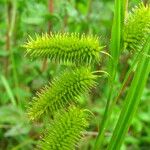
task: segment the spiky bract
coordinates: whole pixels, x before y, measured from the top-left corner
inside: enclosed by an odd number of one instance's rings
[[[126,23],[125,21],[124,33],[124,37],[125,47],[129,50],[135,50],[140,51],[142,48],[148,36],[149,34],[150,36],[150,7],[149,5],[145,6],[144,5],[142,2],[138,7],[134,8],[127,18]]]
[[[83,110],[75,107],[71,107],[67,110],[69,111],[62,111],[57,114],[56,115],[53,121],[49,126],[42,141],[40,142],[39,147],[44,150],[74,150],[77,143],[81,138],[83,135],[83,133],[89,125],[88,122],[90,115],[86,110]]]
[[[37,119],[44,113],[46,113],[48,112],[53,115],[57,110],[62,108],[68,104],[73,103],[71,102],[76,102],[77,96],[81,95],[83,93],[88,90],[96,84],[95,80],[97,76],[92,73],[89,68],[82,67],[79,69],[75,68],[73,71],[73,69],[65,71],[63,74],[58,77],[53,81],[51,86],[46,86],[41,92],[37,94],[37,98],[36,96],[31,103],[31,104],[28,111],[29,118],[32,120]]]
[[[51,33],[50,35],[46,34],[41,36],[37,36],[35,40],[34,40],[31,38],[30,38],[28,43],[24,46],[27,50],[27,54],[32,57],[35,58],[48,58],[52,61],[60,62],[65,63],[82,64],[89,64],[96,61],[99,61],[99,57],[100,51],[102,48],[99,43],[98,37],[90,35],[85,36],[84,34],[82,35],[75,33],[57,33],[53,34]]]

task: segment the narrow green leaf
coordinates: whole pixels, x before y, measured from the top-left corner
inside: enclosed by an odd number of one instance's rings
[[[108,111],[113,91],[113,86],[112,86],[115,80],[116,74],[118,63],[120,53],[121,49],[121,43],[122,29],[121,31],[123,24],[124,20],[124,8],[122,4],[123,4],[120,0],[115,0],[115,5],[114,16],[112,28],[111,35],[110,52],[112,59],[110,59],[109,66],[109,73],[111,78],[110,79],[110,91],[109,91],[107,103],[104,115],[102,121],[103,122],[99,124],[99,133],[96,140],[94,150],[98,150],[100,146],[102,146],[103,139],[104,137],[105,129],[107,125],[107,121],[106,120],[108,116]],[[125,3],[125,0],[124,0],[124,4]],[[121,16],[122,14],[123,16]]]
[[[8,82],[4,76],[2,75],[0,75],[0,78],[3,84],[10,99],[12,104],[16,106],[17,104],[12,91]]]
[[[136,70],[135,75],[130,87],[124,103],[123,108],[120,115],[112,137],[110,143],[108,147],[108,150],[119,150],[127,132],[133,117],[137,109],[146,83],[150,69],[150,60],[147,56],[143,55],[142,55],[138,66]],[[146,54],[150,54],[150,36],[143,49],[143,50]]]
[[[114,18],[112,28],[111,38],[110,49],[110,53],[112,57],[112,59],[110,61],[110,75],[112,76],[112,80],[116,79],[115,78],[116,70],[116,68],[118,64],[118,60],[120,52],[121,48],[120,50],[121,33],[121,7],[122,9],[121,5],[121,1],[119,0],[115,0],[115,5]]]

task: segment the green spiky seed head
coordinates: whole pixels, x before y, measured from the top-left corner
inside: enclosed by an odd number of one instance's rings
[[[148,5],[144,6],[144,5],[142,2],[139,6],[134,8],[127,18],[126,23],[125,21],[124,32],[124,40],[125,48],[129,50],[135,50],[140,51],[142,48],[148,36],[149,34],[150,36],[150,6]]]
[[[74,107],[71,107],[67,110],[69,111],[62,111],[57,114],[56,115],[53,121],[48,128],[42,141],[40,142],[39,147],[44,150],[74,150],[77,145],[79,141],[82,137],[83,136],[83,132],[85,131],[89,124],[88,122],[90,115],[88,111]]]
[[[51,33],[50,35],[46,34],[41,36],[37,36],[35,40],[34,41],[31,37],[28,41],[24,46],[27,50],[27,55],[31,56],[33,58],[48,58],[52,61],[62,63],[85,64],[89,64],[93,62],[98,62],[99,60],[99,58],[100,52],[102,48],[99,43],[99,38],[95,36],[89,35],[85,36],[83,33],[82,35],[75,33],[57,33],[53,34]]]
[[[40,118],[41,115],[45,113],[48,113],[52,115],[58,110],[71,103],[76,102],[78,96],[82,94],[86,91],[95,86],[96,84],[95,80],[97,77],[97,75],[93,74],[90,70],[89,68],[81,67],[82,68],[77,68],[65,71],[65,72],[55,79],[54,80],[50,86],[46,86],[45,88],[40,91],[42,92],[37,93],[37,96],[33,98],[33,100],[30,105],[28,111],[28,115],[31,120],[37,119]]]

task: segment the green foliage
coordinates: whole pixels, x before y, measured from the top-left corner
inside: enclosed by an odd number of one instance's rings
[[[90,89],[95,86],[96,83],[95,80],[97,76],[92,73],[89,68],[85,68],[81,67],[82,68],[77,68],[65,71],[60,76],[55,78],[50,86],[44,86],[46,87],[41,90],[42,91],[37,93],[37,97],[34,97],[34,98],[29,107],[28,114],[30,119],[33,120],[38,118],[44,113],[48,113],[52,115],[54,114],[54,112],[62,108],[67,106],[69,104],[77,101],[77,97],[82,94],[86,91]]]
[[[100,149],[105,150],[110,142],[110,137],[118,119],[119,112],[124,106],[124,102],[126,94],[130,89],[132,77],[136,74],[135,70],[137,64],[139,71],[139,60],[144,57],[141,53],[134,53],[131,58],[131,53],[128,51],[122,51],[122,44],[129,50],[134,50],[136,51],[143,50],[142,48],[144,41],[140,44],[142,40],[138,37],[146,36],[148,29],[145,33],[146,26],[148,27],[147,22],[141,29],[144,20],[149,16],[148,10],[150,0],[143,0],[145,6],[138,5],[142,0],[129,0],[127,6],[125,3],[127,0],[72,0],[32,0],[28,1],[22,0],[1,0],[0,3],[0,149],[5,150],[29,150],[33,149],[39,140],[41,135],[41,130],[44,126],[53,122],[53,117],[56,119],[59,115],[55,116],[56,112],[52,117],[47,114],[44,124],[41,119],[30,124],[27,117],[25,107],[31,100],[36,91],[45,85],[49,81],[51,84],[52,79],[62,72],[66,66],[61,64],[60,60],[52,58],[54,63],[50,63],[51,60],[44,64],[43,59],[36,61],[31,61],[32,55],[29,60],[24,56],[24,52],[21,47],[22,43],[25,43],[28,36],[34,37],[35,33],[39,34],[53,32],[55,36],[59,32],[80,33],[79,37],[81,37],[83,32],[85,35],[100,35],[100,44],[98,39],[99,48],[101,44],[107,46],[103,49],[110,52],[113,59],[108,60],[106,57],[100,57],[101,61],[100,65],[95,63],[92,69],[99,70],[107,70],[108,64],[111,68],[110,76],[116,74],[115,81],[112,86],[113,90],[111,90],[107,79],[98,79],[98,85],[93,89],[92,87],[90,94],[86,93],[81,96],[69,101],[70,102],[64,104],[65,107],[76,102],[83,107],[90,109],[96,117],[90,120],[90,126],[85,134],[84,139],[79,145],[77,145],[75,149],[80,150],[92,150],[94,145],[99,126],[101,127],[100,130],[104,136]],[[125,140],[122,145],[121,150],[148,150],[150,146],[150,106],[150,91],[149,78],[139,105],[137,113],[134,117],[128,134],[126,134]],[[108,121],[108,128],[104,126],[101,121],[103,116],[105,117],[104,113],[109,90],[112,91],[112,97],[109,101],[113,100],[114,105],[110,105],[107,119]],[[142,72],[138,87],[136,88],[136,92],[133,103],[138,99],[145,74]],[[133,23],[138,22],[139,29],[134,33],[142,35],[127,37],[137,28]],[[141,9],[141,19],[134,19],[137,13],[137,8]],[[79,66],[85,64],[91,64],[84,61],[83,63],[78,63],[73,60],[73,65]],[[120,144],[121,136],[116,140],[112,140],[113,144],[115,141],[117,146]],[[48,128],[44,137],[47,137],[50,132],[53,131]],[[49,12],[50,4],[53,4],[53,12]],[[127,116],[130,116],[134,106],[130,106],[131,109]],[[123,32],[122,27],[124,24],[124,17],[126,18],[125,23],[125,29]],[[111,50],[108,50],[109,43],[112,43]],[[112,98],[119,93],[119,98],[117,99]],[[62,111],[57,113],[61,114],[69,110],[60,110]],[[122,8],[126,11],[126,15],[124,15],[124,11],[120,14]],[[128,23],[133,24],[133,28],[129,28]],[[120,44],[120,33],[122,37],[122,33],[124,34]],[[126,123],[123,123],[122,128],[126,128]],[[116,128],[120,131],[121,135],[124,134],[117,126]],[[136,41],[138,47],[132,42],[129,41]],[[136,20],[131,22],[129,18]],[[104,128],[105,132],[102,131],[102,125]],[[101,122],[98,126],[98,121],[99,119]],[[114,15],[115,19],[113,17],[114,10],[116,11]],[[92,62],[97,62],[97,60],[92,60]],[[107,61],[112,61],[112,65]],[[49,90],[52,85],[48,85]],[[128,12],[127,7],[129,10],[129,16],[127,13]],[[145,72],[145,63],[143,69]],[[113,21],[115,25],[111,25]],[[115,1],[117,2],[115,7]],[[145,13],[142,13],[143,9]],[[71,63],[69,59],[69,64]]]
[[[135,71],[134,76],[129,89],[125,98],[125,100],[123,104],[123,108],[121,109],[121,113],[118,120],[114,131],[107,149],[110,150],[119,150],[125,138],[126,133],[127,133],[134,115],[138,108],[143,91],[147,81],[150,70],[150,62],[149,57],[147,57],[150,53],[150,35],[149,37],[150,31],[150,7],[148,6],[145,7],[143,3],[141,3],[137,8],[133,10],[133,16],[129,16],[128,21],[128,25],[124,27],[124,32],[127,32],[127,37],[125,37],[128,43],[128,47],[126,48],[137,50],[141,50],[145,54],[147,55],[141,55],[141,53],[138,53],[138,59],[136,59],[136,63],[138,63],[138,64]],[[131,68],[133,67],[135,66],[131,66]],[[131,64],[134,65],[134,64],[135,63]]]
[[[32,149],[32,143],[34,143],[34,139],[33,138],[29,136],[25,136],[25,135],[29,135],[31,130],[31,128],[34,133],[36,129],[35,128],[33,129],[31,124],[29,123],[28,119],[23,111],[15,106],[11,105],[4,105],[0,107],[0,149],[2,150],[6,149],[7,150],[11,149],[18,150],[19,148],[21,149],[25,149],[23,148],[22,147],[22,143],[25,148],[26,146],[26,149]],[[13,144],[15,143],[17,144],[15,145]],[[5,144],[9,143],[8,145]],[[16,143],[20,143],[21,144],[18,144]],[[16,148],[19,147],[18,149]],[[6,147],[7,146],[7,149]]]
[[[138,58],[135,61],[127,73],[125,77],[125,79],[122,85],[121,92],[122,92],[126,82],[126,78],[129,78],[129,75],[137,63],[137,61],[140,61],[137,69],[132,83],[125,99],[125,103],[123,104],[123,108],[117,124],[110,142],[108,145],[108,150],[119,150],[127,132],[134,114],[137,109],[141,95],[144,89],[144,87],[148,78],[148,76],[149,62],[145,60],[146,58],[139,53],[137,58],[141,57],[142,57],[141,62]],[[146,7],[142,2],[137,8],[133,9],[133,14],[130,14],[127,20],[127,22],[125,22],[125,26],[122,26],[121,30],[122,32],[124,28],[124,39],[125,45],[127,49],[129,48],[133,50],[136,46],[136,50],[142,50],[147,55],[149,55],[148,48],[149,50],[149,41],[146,43],[148,36],[149,38],[150,30],[150,10],[148,4]],[[108,97],[107,103],[101,126],[97,140],[95,145],[95,150],[97,150],[99,145],[100,147],[101,145],[104,135],[104,130],[106,129],[108,122],[109,119],[113,109],[116,102],[120,97],[120,92],[114,99],[111,96],[114,89],[114,82],[112,85],[112,89],[110,89],[110,93]],[[119,5],[124,2],[121,2],[116,0],[115,6],[119,6],[117,10],[117,7],[116,7],[114,17],[115,24],[116,29],[112,29],[114,34],[112,34],[112,44],[114,44],[115,45],[111,45],[112,55],[115,60],[111,60],[114,64],[114,66],[117,66],[117,62],[114,62],[119,59],[116,59],[116,54],[119,48],[120,51],[122,47],[116,46],[120,44],[120,43],[118,39],[119,35],[119,27],[116,26],[122,23],[120,19]],[[115,76],[118,68],[114,68],[114,72],[113,80],[115,80]],[[140,74],[139,70],[141,70],[144,75]],[[143,76],[143,80],[140,79],[141,75]],[[110,99],[114,100],[110,104]],[[116,36],[117,34],[118,32],[118,36]]]
[[[80,138],[83,136],[83,133],[88,126],[89,125],[88,121],[89,117],[89,112],[86,111],[88,110],[83,110],[75,107],[71,107],[66,111],[60,111],[55,117],[53,121],[54,122],[51,122],[45,133],[45,135],[43,139],[40,143],[39,145],[41,149],[46,150],[50,149],[53,150],[74,150],[78,143]]]
[[[139,65],[136,69],[134,77],[128,92],[125,99],[123,107],[116,126],[112,137],[110,142],[108,146],[108,150],[119,150],[123,141],[128,130],[134,115],[137,110],[138,106],[140,102],[141,97],[150,72],[150,60],[147,56],[143,55],[141,58],[140,62],[139,60]],[[143,50],[146,54],[150,54],[150,36],[149,36],[143,48]]]
[[[107,125],[107,120],[109,113],[109,106],[112,98],[113,92],[114,94],[113,84],[115,84],[117,71],[120,54],[121,49],[121,45],[122,29],[122,23],[124,19],[124,16],[125,14],[123,10],[124,10],[124,6],[122,5],[125,5],[126,1],[124,0],[122,2],[119,0],[115,0],[114,5],[114,15],[111,32],[111,36],[110,49],[110,53],[112,57],[113,58],[109,60],[109,73],[111,78],[109,78],[109,85],[110,87],[108,96],[107,101],[106,107],[103,118],[102,123],[99,124],[99,132],[94,146],[94,150],[101,149],[102,144],[104,137],[105,130]]]
[[[85,121],[83,112],[75,107],[71,110],[69,109],[67,113],[63,112],[60,116],[54,112],[62,110],[67,109],[67,106],[72,103],[82,94],[93,87],[96,83],[95,80],[97,76],[87,67],[73,68],[72,70],[66,71],[61,75],[55,79],[53,81],[51,86],[47,86],[42,89],[40,93],[37,93],[37,97],[33,99],[28,110],[28,115],[31,120],[38,119],[42,114],[46,113],[55,118],[51,124],[50,131],[50,135],[45,137],[44,142],[41,142],[41,149],[60,149],[67,150],[74,149],[75,145],[81,137],[82,131],[87,125],[86,121]],[[90,64],[94,62],[99,60],[99,53],[100,49],[97,37],[87,36],[84,35],[64,33],[54,34],[51,33],[50,35],[43,35],[41,38],[37,37],[35,41],[31,38],[29,42],[24,46],[27,50],[28,55],[34,58],[48,58],[52,61],[55,61],[61,63],[66,63],[70,62],[77,65]]]
[[[58,62],[56,61],[64,63],[70,62],[76,64],[89,64],[96,61],[97,63],[99,60],[99,55],[100,51],[102,48],[99,43],[98,37],[89,35],[90,36],[85,36],[84,34],[80,35],[75,33],[59,33],[53,34],[51,33],[50,35],[46,34],[41,36],[37,36],[35,40],[34,40],[31,38],[30,38],[28,43],[24,46],[27,50],[27,54],[33,58],[49,58],[51,61]]]
[[[124,30],[124,42],[125,48],[127,48],[129,50],[133,50],[137,51],[141,50],[145,42],[147,37],[150,33],[150,9],[149,5],[146,5],[146,6],[142,3],[140,3],[139,6],[136,7],[132,9],[132,10],[131,14],[130,12],[126,20]]]

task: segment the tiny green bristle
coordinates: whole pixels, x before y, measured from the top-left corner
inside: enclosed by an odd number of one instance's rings
[[[52,61],[62,63],[84,64],[89,64],[93,62],[98,62],[99,60],[99,58],[100,52],[102,48],[99,43],[99,38],[95,36],[89,35],[85,36],[85,34],[79,35],[81,34],[73,33],[54,33],[49,34],[45,34],[41,36],[37,36],[35,40],[34,40],[31,38],[29,38],[28,42],[24,46],[27,50],[27,55],[31,56],[33,58],[48,58]]]
[[[77,146],[79,141],[82,137],[83,136],[83,132],[85,131],[89,124],[88,121],[90,116],[88,111],[84,110],[75,107],[71,107],[67,110],[69,111],[62,111],[56,114],[56,115],[53,121],[49,126],[46,132],[44,133],[45,135],[42,141],[40,141],[39,146],[42,150],[74,150],[76,146]]]
[[[57,78],[52,82],[52,85],[48,86],[45,87],[41,92],[37,93],[37,95],[33,100],[30,105],[28,111],[29,118],[32,120],[40,118],[41,115],[45,113],[49,113],[53,116],[54,112],[66,106],[71,103],[76,102],[77,97],[90,89],[96,84],[95,80],[97,76],[91,72],[89,68],[82,67],[79,69],[75,68],[73,71],[73,69],[69,70],[66,71]]]
[[[144,6],[144,5],[142,2],[139,6],[134,8],[127,18],[126,23],[125,21],[124,34],[124,41],[125,47],[129,50],[135,50],[140,51],[142,48],[148,36],[149,34],[150,36],[150,6],[148,5]]]

